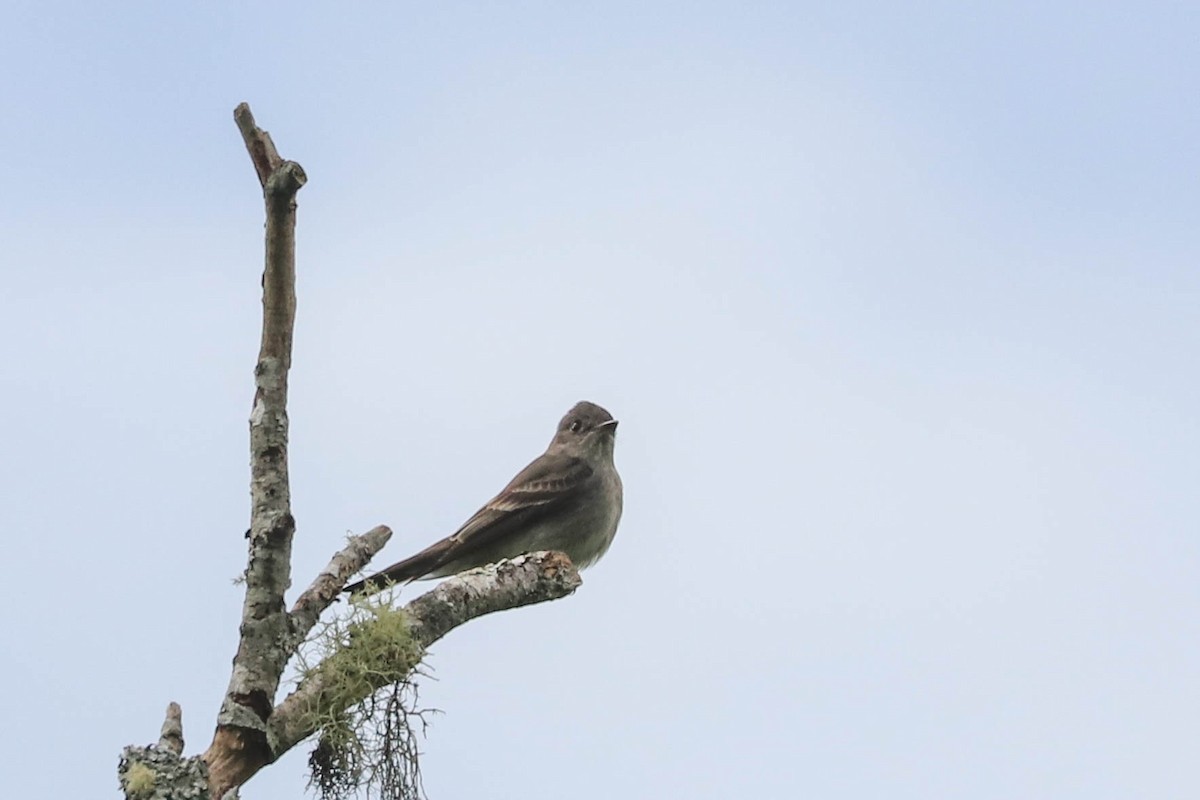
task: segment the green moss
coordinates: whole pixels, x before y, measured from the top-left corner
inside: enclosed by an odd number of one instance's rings
[[[373,785],[387,796],[410,798],[419,796],[416,738],[407,720],[414,715],[415,689],[408,680],[419,664],[422,653],[411,637],[408,616],[381,597],[355,599],[350,617],[333,620],[317,633],[306,659],[316,666],[300,668],[299,682],[321,687],[306,710],[305,725],[319,732],[318,744],[310,756],[310,782],[325,800],[350,797],[363,785]]]
[[[360,614],[353,619],[325,631],[324,658],[306,679],[318,679],[323,689],[315,706],[333,712],[325,719],[313,719],[321,727],[334,722],[344,709],[361,701],[380,687],[404,680],[420,660],[421,652],[412,639],[407,618],[403,611],[383,604],[359,606]]]

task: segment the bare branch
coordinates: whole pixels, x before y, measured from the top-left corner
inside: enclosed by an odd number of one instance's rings
[[[295,315],[294,266],[295,195],[306,179],[300,165],[280,159],[269,136],[255,125],[248,106],[241,104],[234,115],[263,187],[266,209],[266,260],[263,277],[263,309],[262,340],[255,372],[256,391],[250,419],[252,509],[246,587],[238,650],[212,745],[206,753],[216,797],[242,782],[238,776],[272,761],[274,751],[266,725],[282,673],[290,653],[282,645],[290,639],[284,594],[290,585],[290,557],[295,523],[291,511],[287,453],[288,439],[287,392]]]
[[[578,570],[564,553],[541,551],[520,556],[466,572],[446,581],[406,605],[405,610],[411,622],[414,639],[424,650],[458,626],[478,617],[491,613],[562,598],[573,593],[582,583]]]
[[[366,671],[365,682],[349,693],[332,689],[333,676],[319,669],[308,676],[273,712],[271,722],[278,756],[316,732],[319,720],[328,719],[410,672],[419,662],[428,647],[454,628],[472,619],[491,613],[561,598],[572,594],[582,583],[577,569],[563,553],[538,552],[503,561],[447,579],[432,590],[408,603],[404,608],[410,641],[397,643],[396,660],[388,670]]]
[[[392,535],[391,528],[381,525],[360,536],[352,537],[345,548],[333,556],[330,562],[309,587],[296,601],[290,613],[292,645],[289,649],[294,653],[295,649],[305,638],[319,619],[321,613],[336,600],[350,576],[362,569],[383,547]]]
[[[171,702],[168,706],[165,719],[161,729],[158,747],[171,750],[175,755],[181,755],[185,745],[183,736],[181,707],[176,702]]]
[[[282,162],[269,133],[258,128],[248,104],[243,102],[237,106],[234,112],[235,122],[242,136],[261,183],[265,189],[268,180]]]

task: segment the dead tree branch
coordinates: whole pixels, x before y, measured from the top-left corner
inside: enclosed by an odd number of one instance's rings
[[[305,592],[297,599],[289,615],[290,621],[291,648],[293,652],[310,632],[324,610],[337,599],[350,577],[359,572],[393,535],[391,529],[381,525],[358,537],[353,537],[345,548],[334,556]]]
[[[291,549],[295,526],[290,503],[287,399],[295,317],[295,249],[296,195],[307,179],[301,166],[280,157],[269,134],[258,127],[248,106],[242,103],[233,114],[262,187],[266,213],[262,335],[255,371],[255,394],[249,421],[251,453],[251,519],[239,642],[213,740],[202,756],[183,758],[182,714],[178,704],[170,704],[157,745],[125,748],[118,771],[127,799],[149,800],[185,797],[212,800],[224,798],[293,746],[317,731],[320,719],[339,712],[385,685],[373,671],[373,683],[336,695],[330,688],[342,665],[350,663],[346,653],[330,654],[277,706],[276,699],[284,670],[351,576],[363,569],[390,538],[392,530],[382,525],[351,539],[287,610],[285,595],[291,584]],[[387,610],[397,634],[380,648],[387,664],[378,673],[400,681],[416,668],[427,647],[458,625],[487,613],[565,597],[581,585],[577,570],[562,553],[535,553],[451,578],[399,610]]]
[[[365,671],[365,680],[347,690],[343,676],[332,669],[316,669],[276,708],[272,718],[273,738],[282,752],[316,732],[321,720],[332,718],[377,690],[404,678],[417,666],[428,647],[452,630],[470,620],[490,613],[562,598],[574,592],[582,584],[578,571],[564,554],[553,552],[539,552],[504,561],[450,578],[403,607],[408,641],[397,641],[395,650],[385,655],[376,669]]]
[[[182,727],[182,713],[181,708],[176,702],[171,702],[168,706],[165,719],[161,729],[158,747],[171,750],[175,755],[181,755],[185,745]]]
[[[218,795],[242,782],[241,775],[273,760],[274,747],[268,738],[267,724],[280,678],[290,655],[280,644],[290,639],[284,594],[290,585],[291,548],[295,522],[291,512],[287,446],[288,440],[287,394],[295,314],[295,257],[296,194],[307,179],[298,163],[281,160],[269,135],[256,126],[248,105],[242,103],[235,111],[235,118],[262,185],[266,207],[266,258],[262,282],[263,323],[260,350],[255,370],[256,389],[250,420],[252,505],[246,587],[239,641],[230,681],[219,715],[216,735],[205,757]]]

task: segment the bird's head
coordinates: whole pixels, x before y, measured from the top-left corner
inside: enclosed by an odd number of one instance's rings
[[[587,401],[580,401],[560,420],[552,445],[565,445],[576,443],[585,449],[611,453],[613,449],[618,422],[606,409]]]

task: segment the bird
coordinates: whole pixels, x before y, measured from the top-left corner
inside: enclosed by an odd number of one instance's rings
[[[419,552],[343,589],[349,594],[373,594],[395,584],[447,576],[529,552],[548,550],[564,552],[578,568],[590,567],[604,555],[614,539],[623,509],[623,486],[613,460],[617,421],[605,408],[588,401],[580,401],[563,416],[546,451],[518,473],[502,491],[471,516],[456,532]]]

